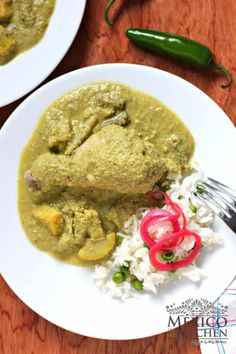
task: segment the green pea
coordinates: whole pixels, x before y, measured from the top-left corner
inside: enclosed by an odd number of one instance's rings
[[[166,192],[170,190],[171,189],[170,185],[166,184],[167,185],[162,185],[161,188],[162,191]]]
[[[164,181],[166,182],[158,183],[157,184],[158,188],[162,191],[165,192],[169,191],[171,188],[170,183],[169,185],[168,181]]]
[[[190,205],[189,208],[193,213],[196,213],[197,211],[198,210],[196,206],[192,205]]]
[[[152,196],[153,204],[154,205],[159,208],[163,208],[165,204],[165,197],[162,195],[158,193],[156,194],[155,194]]]
[[[135,289],[141,291],[139,290],[143,290],[143,282],[137,279],[135,279],[131,281],[131,286]]]
[[[114,282],[118,284],[123,282],[125,279],[125,275],[121,272],[117,272],[113,274],[112,279]]]
[[[169,271],[170,274],[174,274],[176,271],[177,270],[173,270]]]
[[[127,267],[130,267],[131,261],[129,260],[130,261],[125,260],[125,263],[128,264]]]
[[[200,194],[203,194],[206,187],[204,185],[200,184],[199,183],[196,187],[196,191]]]
[[[116,242],[117,246],[120,246],[122,243],[124,239],[124,237],[123,237],[118,234],[116,236]]]
[[[162,254],[161,256],[164,261],[168,262],[172,260],[173,260],[174,256],[174,253],[172,251],[168,251],[168,252]]]
[[[124,266],[120,266],[120,272],[122,273],[126,276],[130,275],[130,272],[129,267]]]
[[[149,246],[146,244],[144,244],[143,247],[149,249]]]

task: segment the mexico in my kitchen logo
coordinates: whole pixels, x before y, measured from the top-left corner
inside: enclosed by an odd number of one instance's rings
[[[213,303],[203,298],[199,299],[192,299],[192,298],[183,302],[178,306],[174,303],[171,305],[165,307],[169,315],[168,318],[168,329],[171,330],[185,324],[194,318],[198,317],[198,335],[200,343],[224,343],[228,339],[227,326],[228,307],[218,302]]]

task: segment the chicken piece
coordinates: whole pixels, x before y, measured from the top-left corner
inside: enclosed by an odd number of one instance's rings
[[[64,227],[64,219],[62,213],[57,210],[56,209],[46,205],[36,206],[32,211],[32,214],[36,220],[40,222],[43,226],[47,228],[49,232],[50,232],[55,236],[59,236],[62,234]]]
[[[9,21],[13,14],[13,4],[12,0],[0,0],[0,23],[4,23]]]
[[[140,138],[134,130],[128,130],[117,125],[109,125],[90,137],[76,152],[72,159],[73,163],[81,166],[81,173],[83,174],[84,186],[93,187],[100,189],[111,190],[121,193],[134,194],[139,193],[144,194],[150,190],[156,182],[163,176],[165,169],[163,161],[159,158],[158,154],[153,145]]]
[[[125,101],[121,96],[120,93],[112,91],[110,92],[97,92],[95,91],[93,95],[88,104],[87,113],[88,114],[96,117],[98,121],[102,122],[103,120],[115,115],[117,113],[124,109]]]
[[[117,125],[123,126],[127,125],[129,121],[127,113],[124,110],[113,117],[108,119],[104,120],[97,124],[97,120],[96,116],[91,116],[87,119],[83,121],[80,121],[76,120],[71,122],[72,129],[73,131],[73,141],[69,142],[65,150],[65,155],[70,155],[93,133],[91,132],[95,133],[102,129],[103,127],[116,124]]]
[[[59,113],[56,117],[58,119],[51,119],[48,123],[48,128],[50,132],[49,138],[48,141],[48,146],[49,148],[52,152],[57,153],[62,152],[65,148],[67,144],[67,143],[71,138],[72,136],[70,123],[69,119],[65,117],[62,114],[62,117]]]
[[[114,248],[115,247],[116,239],[115,233],[112,233],[107,235],[105,240],[97,240],[87,239],[85,245],[79,250],[78,255],[79,259],[83,261],[96,262],[97,262],[109,256]]]
[[[2,65],[8,62],[15,54],[17,49],[16,47],[16,43],[13,37],[9,36],[6,31],[4,27],[0,26],[0,65]]]
[[[73,133],[73,137],[72,141],[69,142],[65,150],[65,155],[71,155],[77,147],[78,147],[91,135],[93,127],[94,127],[97,122],[97,121],[96,117],[92,116],[87,119],[83,121],[74,120],[71,123]]]
[[[115,116],[123,109],[125,102],[119,93],[113,91],[111,92],[98,92],[98,87],[94,85],[95,86],[91,86],[92,94],[90,98],[88,98],[87,107],[83,109],[83,102],[80,109],[73,111],[73,118],[65,112],[63,107],[60,107],[60,109],[50,108],[46,116],[46,123],[50,132],[48,139],[48,145],[50,150],[55,153],[60,153],[65,152],[66,155],[71,155],[77,147],[78,147],[94,132],[93,130],[94,126],[97,131],[101,129],[100,123],[106,120],[108,121],[110,117]],[[67,109],[71,102],[65,102]],[[124,116],[122,120],[124,121]],[[122,119],[115,119],[118,120]]]
[[[164,163],[151,143],[146,142],[136,134],[135,130],[128,130],[116,125],[110,125],[93,135],[83,144],[78,148],[73,156],[55,155],[48,153],[41,155],[33,164],[31,168],[30,173],[35,182],[40,193],[48,194],[54,190],[58,192],[58,188],[73,187],[77,187],[83,189],[94,188],[104,190],[111,190],[119,193],[132,194],[144,194],[151,190],[153,186],[165,174],[165,167]]]
[[[101,221],[99,215],[97,211],[92,209],[91,210],[87,209],[86,209],[82,212],[75,212],[75,216],[73,222],[74,233],[76,238],[77,239],[84,240],[85,238],[89,236],[91,240],[101,240],[105,239],[105,236],[102,228]]]
[[[97,125],[93,131],[95,133],[102,129],[104,127],[110,125],[115,125],[126,126],[129,122],[128,113],[127,115],[126,111],[123,111],[119,113],[111,118],[105,120],[101,122]]]

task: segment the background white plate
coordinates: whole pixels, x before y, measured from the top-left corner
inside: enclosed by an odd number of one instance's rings
[[[216,221],[216,229],[222,236],[225,245],[216,249],[206,257],[201,257],[201,265],[210,275],[200,284],[196,285],[184,280],[174,286],[164,287],[158,296],[141,295],[123,303],[109,298],[97,289],[90,275],[90,270],[61,263],[32,246],[23,232],[18,215],[17,206],[17,183],[18,165],[21,152],[32,133],[39,118],[49,104],[66,92],[91,81],[109,80],[121,82],[150,94],[160,99],[178,114],[191,130],[196,140],[196,148],[195,157],[201,164],[206,174],[235,187],[236,175],[235,153],[236,149],[236,136],[234,127],[222,110],[205,94],[189,83],[171,74],[148,67],[126,64],[109,64],[90,67],[69,73],[52,81],[35,92],[20,105],[8,120],[0,134],[0,161],[1,165],[0,184],[0,224],[1,230],[0,251],[1,273],[11,288],[29,307],[48,320],[66,329],[88,336],[110,339],[133,339],[157,334],[167,330],[168,318],[165,306],[174,303],[178,304],[189,298],[205,298],[210,301],[215,300],[223,291],[235,275],[236,259],[236,248],[235,235],[220,221]]]
[[[56,67],[65,55],[74,39],[80,25],[85,8],[86,0],[56,0],[55,8],[46,32],[43,38],[35,47],[19,55],[12,61],[4,66],[0,66],[0,107],[8,104],[20,98],[29,92],[43,81]]]

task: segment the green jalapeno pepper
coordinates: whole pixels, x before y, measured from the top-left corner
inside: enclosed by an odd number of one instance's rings
[[[112,19],[111,21],[109,17],[109,12],[111,7],[114,3],[117,0],[109,0],[106,7],[104,15],[105,21],[108,23],[106,24],[112,25],[113,23]]]
[[[187,38],[178,35],[146,29],[136,28],[131,28],[126,30],[126,36],[132,41],[139,46],[153,51],[162,54],[167,55],[180,61],[184,62],[189,63],[198,68],[203,69],[209,67],[222,71],[225,75],[227,79],[226,83],[221,85],[222,88],[226,88],[230,86],[232,82],[232,78],[228,70],[214,61],[213,55],[209,48],[197,42]]]

